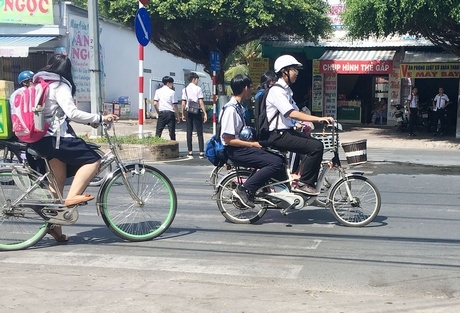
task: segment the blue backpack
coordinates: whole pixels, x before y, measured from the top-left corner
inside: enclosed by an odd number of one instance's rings
[[[205,150],[205,154],[209,161],[215,166],[221,167],[225,164],[228,158],[223,144],[220,137],[220,134],[216,134],[211,137],[206,143]]]
[[[206,143],[205,148],[205,155],[212,164],[219,167],[223,166],[227,161],[228,157],[225,151],[225,147],[222,142],[220,136],[221,130],[221,126],[219,122],[218,124],[216,134],[211,137]],[[222,107],[222,114],[219,116],[222,116],[224,111],[227,106]],[[231,105],[236,108],[234,104]]]

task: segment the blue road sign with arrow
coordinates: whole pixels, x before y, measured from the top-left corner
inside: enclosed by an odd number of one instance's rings
[[[143,7],[139,8],[136,14],[135,21],[135,30],[138,41],[142,46],[146,46],[149,43],[151,36],[152,29],[150,17],[148,11]]]

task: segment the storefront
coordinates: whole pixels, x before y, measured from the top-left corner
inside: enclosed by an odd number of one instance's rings
[[[460,57],[447,53],[419,52],[406,51],[403,60],[400,65],[400,72],[402,93],[403,97],[402,102],[409,95],[412,86],[417,87],[419,96],[419,106],[432,106],[433,99],[438,93],[440,87],[444,88],[444,92],[449,98],[451,103],[447,108],[447,114],[448,124],[451,134],[454,134],[457,122],[458,102],[459,96]]]
[[[399,76],[395,70],[394,60],[397,50],[327,50],[319,59],[314,61],[313,70],[312,111],[317,114],[319,113],[334,117],[345,123],[363,123],[367,124],[372,122],[376,124],[387,125],[391,100],[399,97]]]

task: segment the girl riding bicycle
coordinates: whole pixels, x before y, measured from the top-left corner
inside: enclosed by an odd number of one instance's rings
[[[116,115],[110,114],[104,116],[79,110],[74,103],[76,88],[71,71],[72,67],[70,59],[65,55],[55,54],[49,60],[46,66],[34,76],[34,83],[40,77],[47,81],[51,81],[45,103],[44,112],[45,120],[50,126],[45,137],[29,146],[41,154],[47,156],[62,196],[65,183],[67,177],[74,177],[65,202],[65,206],[71,206],[94,199],[94,195],[82,194],[92,178],[98,171],[100,163],[100,157],[95,150],[89,147],[83,139],[74,136],[68,127],[67,119],[84,124],[97,124],[116,119]],[[60,226],[56,226],[48,232],[59,242],[64,242],[68,240],[67,236],[63,234]],[[27,155],[28,160],[33,158]]]

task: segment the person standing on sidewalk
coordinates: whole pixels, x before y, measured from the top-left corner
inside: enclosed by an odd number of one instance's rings
[[[193,158],[192,139],[193,128],[194,126],[198,136],[199,154],[199,158],[204,158],[203,124],[207,119],[207,115],[203,99],[204,98],[202,90],[198,85],[199,78],[196,73],[192,72],[189,76],[189,83],[187,87],[182,90],[182,120],[186,122],[188,157]]]
[[[435,119],[434,124],[436,128],[436,132],[432,135],[437,136],[441,136],[445,133],[446,129],[446,107],[449,105],[450,101],[447,95],[445,93],[444,95],[444,90],[441,86],[439,89],[439,93],[437,94],[433,100],[433,108]],[[438,120],[440,122],[440,126],[439,129],[437,128],[438,124]]]
[[[163,85],[160,89],[156,90],[153,101],[154,106],[157,113],[158,117],[156,128],[156,137],[161,137],[163,129],[168,125],[169,135],[171,140],[176,140],[176,136],[175,131],[176,123],[180,123],[180,118],[177,105],[178,103],[176,99],[175,94],[173,87],[174,79],[169,76],[165,76],[162,80]]]
[[[408,128],[409,132],[409,136],[415,136],[415,134],[413,130],[417,120],[419,106],[418,108],[419,102],[418,90],[415,86],[414,88],[413,86],[411,94],[409,95],[407,99],[409,118],[409,123]]]

